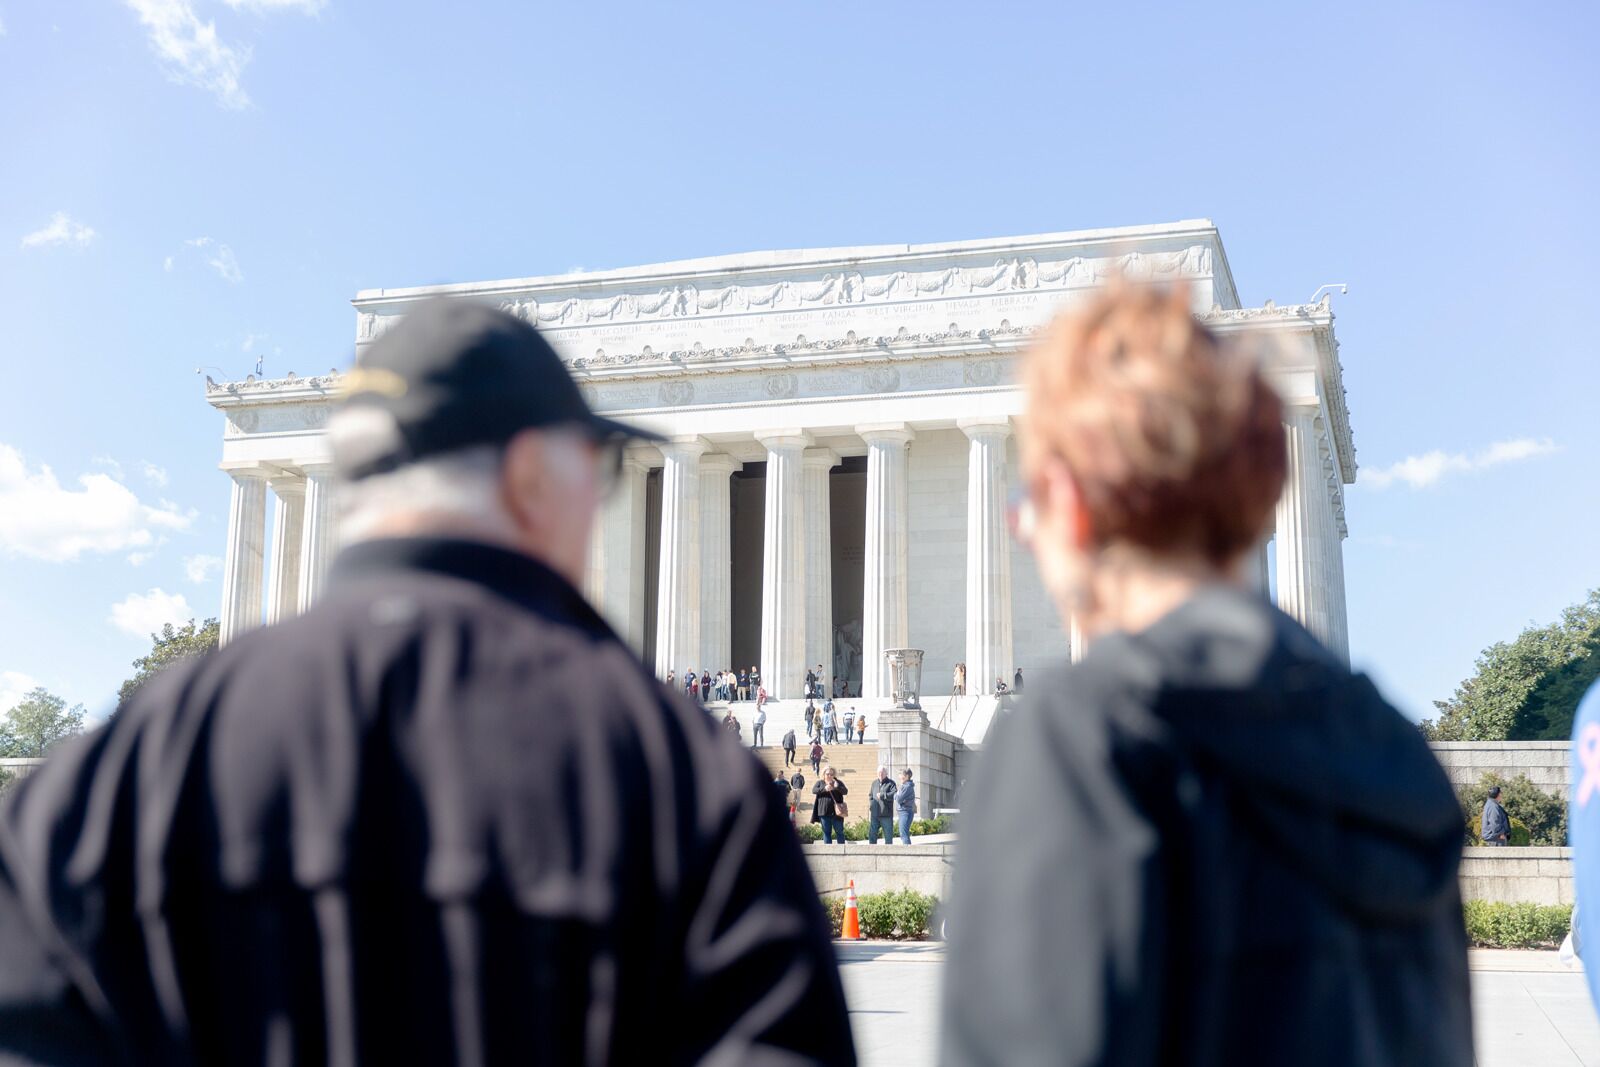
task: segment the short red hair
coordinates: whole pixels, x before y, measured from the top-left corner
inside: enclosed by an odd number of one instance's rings
[[[1195,552],[1218,566],[1231,562],[1260,539],[1284,484],[1286,459],[1281,400],[1263,375],[1258,361],[1224,343],[1189,311],[1187,290],[1117,284],[1056,321],[1026,359],[1027,401],[1019,437],[1030,464],[1055,456],[1067,467],[1083,500],[1096,546],[1127,543],[1165,554]]]

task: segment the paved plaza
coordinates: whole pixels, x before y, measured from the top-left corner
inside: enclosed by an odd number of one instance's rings
[[[1591,1007],[1582,971],[1565,969],[1552,952],[1474,950],[1471,959],[1478,1067],[1600,1067],[1600,1021]],[[868,943],[837,945],[858,1053],[862,1067],[917,1067],[936,1063],[938,995],[945,957],[943,945],[933,943]]]

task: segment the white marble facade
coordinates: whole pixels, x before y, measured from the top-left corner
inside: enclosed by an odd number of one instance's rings
[[[987,691],[1017,668],[1043,668],[1073,645],[1040,587],[1032,562],[1007,533],[1006,506],[1018,479],[1014,422],[1023,405],[1015,365],[1034,330],[1112,274],[1188,283],[1196,312],[1217,329],[1270,343],[1272,376],[1286,399],[1291,479],[1276,513],[1275,581],[1277,600],[1343,655],[1347,650],[1342,560],[1343,491],[1357,469],[1329,304],[1241,308],[1216,227],[1203,221],[954,243],[757,253],[549,277],[361,292],[354,298],[358,354],[421,300],[435,296],[488,301],[539,326],[567,360],[593,408],[666,434],[665,445],[631,448],[621,483],[599,519],[585,592],[662,675],[756,659],[775,698],[797,697],[808,665],[848,672],[867,698],[888,697],[883,648],[926,648],[925,693],[945,694],[954,662],[968,663],[969,692]],[[337,379],[331,376],[207,384],[207,399],[227,416],[222,465],[233,479],[222,626],[225,641],[250,625],[291,615],[316,595],[333,541],[322,430]],[[730,491],[732,479],[764,478],[761,495]],[[755,535],[759,522],[760,553],[741,552]]]

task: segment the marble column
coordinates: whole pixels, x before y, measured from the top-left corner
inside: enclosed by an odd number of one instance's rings
[[[694,661],[700,656],[700,458],[708,445],[700,438],[680,438],[659,445],[664,461],[662,484],[656,635],[656,671],[663,679],[670,670],[680,682],[688,670],[698,671],[705,665]]]
[[[648,469],[643,459],[630,453],[625,458],[615,487],[597,516],[585,579],[585,592],[590,601],[623,640],[637,653],[643,648],[644,624],[646,545],[645,499]]]
[[[1286,483],[1275,513],[1278,606],[1301,622],[1317,639],[1330,644],[1329,609],[1324,568],[1326,543],[1331,516],[1318,440],[1319,432],[1315,409],[1294,407],[1287,410],[1284,425],[1288,458]]]
[[[293,617],[298,611],[299,582],[306,489],[304,480],[296,474],[280,474],[269,479],[268,483],[276,500],[267,582],[267,624],[273,624]]]
[[[805,587],[806,591],[804,667],[808,669],[822,664],[824,690],[831,695],[833,688],[832,544],[831,535],[830,470],[840,462],[837,453],[826,449],[809,449],[803,455],[803,508],[805,520]]]
[[[701,546],[701,641],[700,666],[718,673],[732,665],[731,588],[732,553],[730,476],[740,465],[731,455],[711,453],[700,460],[701,495],[700,524]]]
[[[908,595],[908,513],[909,509],[908,448],[915,433],[903,423],[857,427],[857,434],[868,444],[862,657],[863,699],[889,698],[893,692],[883,650],[906,646],[909,639]]]
[[[333,479],[331,465],[304,463],[300,465],[304,474],[305,493],[299,566],[298,611],[305,612],[321,594],[327,573],[337,546],[336,533],[336,516],[333,505]]]
[[[803,480],[803,454],[812,439],[799,430],[781,430],[756,435],[767,450],[764,517],[762,623],[760,671],[763,685],[772,699],[794,699],[803,695],[806,651],[807,567]]]
[[[997,679],[1004,677],[1009,686],[1013,655],[1013,631],[1009,534],[1008,519],[1007,450],[1011,429],[1008,417],[959,419],[957,425],[969,438],[968,461],[966,587],[966,653],[968,692],[973,695],[993,693]]]
[[[224,562],[219,642],[226,643],[247,630],[260,625],[262,620],[262,588],[267,472],[262,468],[246,467],[227,471],[232,481],[226,551]]]

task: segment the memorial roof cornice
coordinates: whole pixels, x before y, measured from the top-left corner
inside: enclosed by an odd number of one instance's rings
[[[1064,231],[1009,237],[912,244],[888,244],[744,252],[605,269],[471,282],[359,290],[352,302],[356,308],[406,302],[437,296],[493,296],[505,293],[550,290],[604,291],[609,288],[627,288],[643,282],[669,282],[730,275],[746,276],[907,263],[974,256],[993,252],[1015,255],[1081,247],[1105,246],[1108,252],[1138,243],[1166,239],[1203,238],[1215,244],[1230,292],[1234,288],[1216,226],[1209,219],[1189,219],[1170,223]]]

